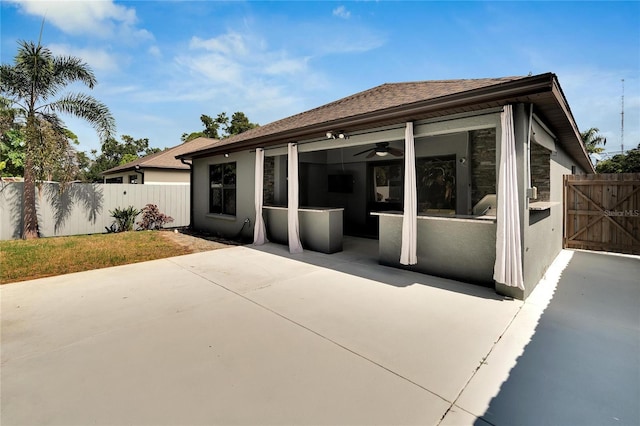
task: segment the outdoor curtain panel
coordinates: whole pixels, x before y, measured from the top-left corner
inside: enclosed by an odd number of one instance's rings
[[[415,149],[413,129],[413,122],[407,122],[405,132],[405,149],[404,156],[405,160],[404,175],[404,209],[402,227],[402,243],[401,248],[400,263],[404,265],[413,265],[417,263],[417,195],[416,178],[415,155]]]
[[[265,223],[263,217],[263,204],[264,154],[264,148],[256,148],[255,173],[255,211],[254,236],[253,245],[261,245],[268,241],[266,237]]]
[[[300,240],[299,233],[299,223],[298,214],[299,200],[298,151],[297,144],[289,142],[288,147],[288,240],[290,253],[301,253],[303,250]]]
[[[497,224],[496,247],[496,260],[494,268],[494,280],[499,283],[519,288],[524,290],[522,266],[522,260],[520,230],[516,155],[513,116],[513,110],[511,105],[506,105],[501,114],[501,128],[502,132],[500,150],[500,157],[497,194]]]

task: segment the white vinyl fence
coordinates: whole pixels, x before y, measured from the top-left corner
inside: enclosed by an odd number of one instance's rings
[[[126,208],[130,206],[140,210],[147,204],[156,204],[161,211],[175,220],[165,227],[189,226],[190,198],[190,185],[89,184],[79,183],[72,184],[61,194],[57,183],[44,183],[40,190],[36,189],[37,210],[40,234],[44,237],[103,233],[114,222],[109,212],[117,208]],[[0,241],[20,238],[22,226],[23,190],[23,182],[0,182]],[[135,222],[142,220],[140,214]]]

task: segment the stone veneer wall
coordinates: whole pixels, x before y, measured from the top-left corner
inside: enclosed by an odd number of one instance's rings
[[[487,194],[496,194],[496,128],[471,131],[469,133],[471,157],[472,207]]]
[[[274,179],[275,161],[275,157],[264,157],[264,167],[263,190],[263,205],[273,205],[274,203],[275,177]]]
[[[538,188],[538,198],[534,201],[550,201],[550,161],[551,151],[550,151],[538,144],[531,142],[531,185]]]

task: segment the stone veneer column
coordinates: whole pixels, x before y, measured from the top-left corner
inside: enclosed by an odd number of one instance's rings
[[[531,201],[550,201],[550,161],[551,151],[550,151],[538,144],[531,142],[531,184],[538,188],[538,198]]]
[[[486,194],[496,194],[496,128],[469,131],[469,135],[471,156],[472,207],[483,198]]]
[[[264,162],[264,185],[263,189],[264,205],[274,205],[275,179],[275,157],[265,157]]]

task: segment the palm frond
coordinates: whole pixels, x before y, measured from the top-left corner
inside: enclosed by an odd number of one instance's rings
[[[5,97],[23,99],[29,94],[29,84],[28,80],[24,74],[18,71],[18,69],[14,66],[3,64],[0,67],[0,91]]]
[[[105,140],[115,132],[115,119],[111,114],[107,106],[89,95],[78,93],[73,93],[65,96],[58,100],[47,105],[48,109],[54,112],[66,113],[85,120],[91,124],[100,136],[101,140]]]
[[[97,84],[97,80],[93,72],[90,68],[88,64],[83,61],[79,58],[71,56],[58,56],[53,59],[55,81],[62,85],[66,85],[71,82],[81,82],[92,89]]]

